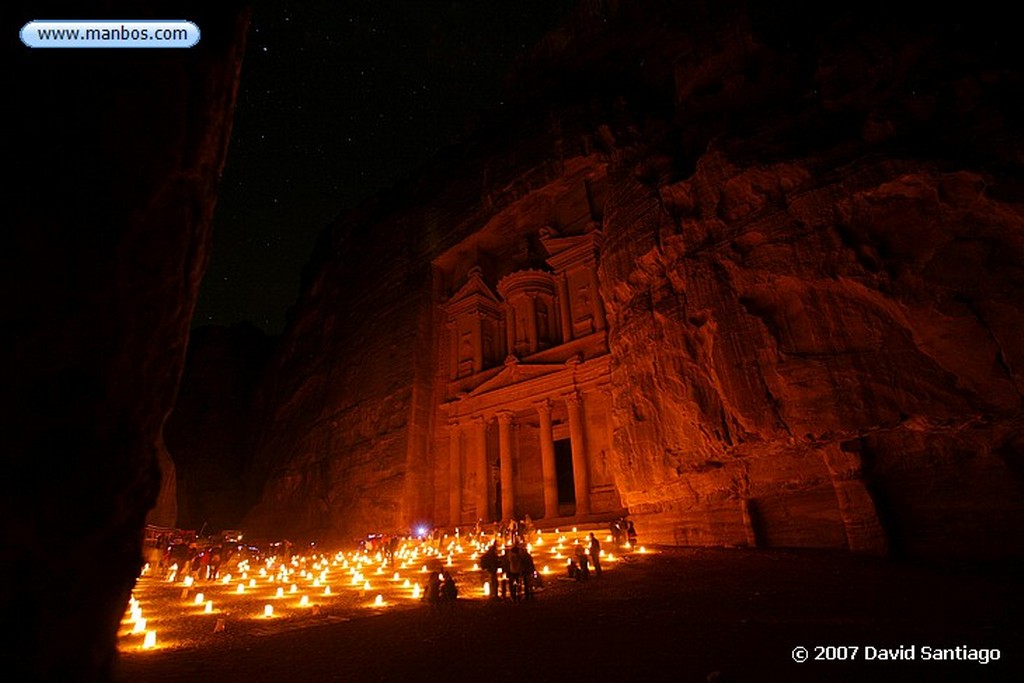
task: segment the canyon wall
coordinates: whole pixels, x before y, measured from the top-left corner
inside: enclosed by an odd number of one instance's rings
[[[117,655],[117,632],[142,565],[143,530],[147,518],[168,524],[175,517],[173,475],[161,477],[161,466],[170,464],[160,432],[175,400],[199,284],[206,263],[211,219],[229,138],[248,15],[241,3],[226,3],[214,11],[194,3],[46,3],[7,7],[7,62],[11,69],[7,152],[12,168],[2,287],[5,341],[2,390],[5,419],[0,517],[3,521],[0,610],[12,621],[4,637],[2,665],[6,681],[108,681]],[[188,51],[30,49],[18,43],[13,32],[30,19],[80,17],[180,18],[182,11],[202,29],[202,42]]]
[[[341,538],[446,519],[447,438],[443,429],[441,305],[457,286],[435,265],[455,248],[477,249],[496,226],[557,225],[572,194],[564,189],[582,166],[601,168],[602,188],[589,208],[603,236],[598,272],[608,320],[611,443],[603,464],[644,540],[656,543],[840,548],[879,554],[1004,556],[1024,553],[1021,463],[1024,212],[1021,75],[1005,28],[981,13],[920,16],[869,3],[849,12],[837,6],[588,2],[514,69],[505,108],[483,116],[481,126],[419,173],[329,228],[321,240],[267,387],[267,407],[249,484],[261,497],[244,522],[257,534]]]

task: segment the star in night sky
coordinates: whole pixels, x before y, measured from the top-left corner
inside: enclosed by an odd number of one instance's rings
[[[525,53],[572,10],[575,1],[531,0],[501,3],[448,0],[352,0],[345,2],[257,2],[253,8],[232,137],[214,221],[213,250],[194,318],[194,326],[213,324],[229,325],[245,320],[272,334],[283,330],[287,308],[297,299],[302,267],[310,255],[318,234],[340,213],[388,187],[459,136],[472,112],[501,106],[503,80],[515,58]]]

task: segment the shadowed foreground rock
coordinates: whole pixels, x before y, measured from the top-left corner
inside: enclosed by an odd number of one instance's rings
[[[15,620],[5,632],[2,669],[5,680],[102,681],[109,677],[118,624],[141,563],[142,527],[151,508],[157,522],[174,523],[173,471],[162,445],[161,429],[174,401],[199,282],[206,265],[209,228],[230,131],[247,14],[237,2],[212,11],[196,3],[32,3],[6,11],[10,63],[14,70],[13,107],[15,118],[7,133],[18,142],[8,159],[16,167],[2,268],[4,325],[2,458],[0,517],[3,521],[0,612]],[[15,42],[14,30],[31,18],[189,18],[201,28],[201,42],[192,50],[30,50]],[[170,475],[161,484],[160,463]],[[155,509],[162,486],[166,494]]]

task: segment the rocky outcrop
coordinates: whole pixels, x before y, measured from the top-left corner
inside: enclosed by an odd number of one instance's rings
[[[646,540],[660,543],[832,547],[872,553],[1020,555],[1024,510],[1021,504],[1021,356],[1024,195],[1021,189],[1021,77],[1005,30],[982,15],[919,14],[879,5],[836,6],[590,2],[516,67],[507,108],[417,176],[331,227],[321,242],[278,359],[252,481],[263,493],[245,523],[264,535],[349,536],[446,517],[447,438],[443,428],[440,303],[455,290],[437,264],[457,247],[483,251],[500,235],[547,226],[588,211],[603,233],[599,278],[608,318],[611,447],[601,451],[601,466]],[[566,189],[587,176],[585,200]]]
[[[836,545],[882,552],[888,543],[915,554],[958,548],[1005,548],[1004,530],[992,524],[991,514],[1012,525],[1020,522],[1019,485],[1006,458],[1020,429],[1020,379],[1010,350],[1022,319],[1019,304],[1020,266],[1010,254],[1021,254],[1024,205],[1000,198],[998,179],[982,172],[944,169],[916,161],[866,158],[828,174],[795,162],[737,167],[712,150],[688,180],[625,194],[605,215],[609,242],[619,239],[631,256],[616,260],[610,244],[602,276],[608,285],[612,350],[620,360],[614,371],[619,472],[631,513],[651,516],[646,525],[650,534],[689,541],[714,529],[730,528],[726,542],[747,543],[744,514],[758,543],[773,545]],[[748,207],[732,220],[722,215],[736,205]],[[653,220],[635,220],[650,211]]]
[[[0,608],[11,620],[3,649],[4,678],[21,681],[108,681],[116,654],[116,633],[141,566],[143,525],[161,490],[161,429],[175,397],[198,286],[206,263],[209,228],[227,145],[248,14],[235,2],[215,10],[158,3],[43,3],[9,12],[11,28],[45,16],[179,17],[183,10],[203,30],[201,44],[190,50],[152,52],[124,50],[30,50],[10,40],[8,60],[13,72],[9,126],[16,141],[7,157],[15,164],[4,259],[4,376],[3,491],[0,500],[3,535]]]

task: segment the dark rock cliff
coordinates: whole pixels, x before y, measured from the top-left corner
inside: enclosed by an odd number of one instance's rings
[[[11,208],[3,257],[4,365],[3,491],[0,500],[3,536],[0,610],[12,620],[2,649],[5,680],[108,681],[116,654],[116,634],[142,561],[142,532],[148,514],[165,523],[174,521],[173,479],[161,481],[162,427],[175,399],[199,283],[206,264],[209,227],[229,137],[248,14],[238,2],[212,10],[197,3],[37,3],[5,9],[11,87],[6,106]],[[14,40],[16,29],[30,19],[80,17],[179,17],[183,11],[202,28],[202,41],[192,50],[162,51],[28,49]]]
[[[256,533],[340,537],[444,518],[445,437],[442,431],[440,305],[456,286],[436,269],[440,258],[463,245],[476,249],[496,232],[554,225],[587,211],[605,235],[599,267],[611,358],[611,442],[603,464],[646,539],[662,543],[834,547],[874,553],[998,556],[1024,553],[1021,464],[1024,214],[1021,74],[1009,25],[982,3],[970,14],[932,8],[927,14],[879,4],[608,2],[588,2],[515,69],[505,110],[484,114],[468,137],[404,183],[331,226],[321,241],[268,383],[262,435],[250,473],[261,498],[245,520]],[[582,176],[602,179],[588,188],[589,209],[570,199]]]

